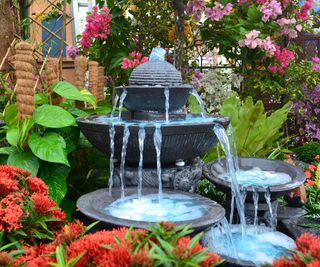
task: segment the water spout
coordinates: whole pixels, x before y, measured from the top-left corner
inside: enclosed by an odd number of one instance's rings
[[[138,138],[140,155],[139,161],[138,172],[138,197],[140,200],[142,193],[142,173],[143,163],[143,159],[144,143],[146,134],[145,129],[143,123],[140,127],[138,134]]]
[[[122,200],[125,196],[124,189],[124,176],[125,166],[125,162],[127,147],[128,139],[129,141],[130,132],[127,124],[125,124],[124,129],[123,138],[123,142],[121,155],[120,172],[121,193],[121,195]]]
[[[206,114],[207,116],[206,111],[204,105],[204,104],[201,98],[195,89],[194,88],[191,92],[191,93],[197,100],[201,108],[201,114],[203,118],[206,118]]]
[[[276,228],[276,224],[277,224],[275,215],[272,208],[271,197],[271,193],[269,188],[268,187],[264,189],[266,190],[264,195],[265,197],[266,202],[268,206],[270,219],[270,225],[272,229],[275,229]]]
[[[118,119],[121,120],[121,116],[123,107],[124,99],[126,98],[127,94],[127,90],[125,89],[123,89],[123,91],[120,97],[119,108],[119,112]]]
[[[114,167],[114,143],[115,129],[114,124],[111,124],[109,129],[110,147],[110,169],[109,186],[109,196],[113,195],[112,194],[113,181]]]
[[[259,195],[258,188],[256,187],[254,187],[253,195],[254,209],[254,226],[258,225],[258,207]]]
[[[162,139],[161,126],[160,124],[156,124],[156,125],[153,137],[157,160],[157,175],[158,179],[159,195],[159,202],[162,196],[162,188],[161,169],[161,149]]]

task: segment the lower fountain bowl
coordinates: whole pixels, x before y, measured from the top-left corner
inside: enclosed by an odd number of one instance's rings
[[[150,224],[155,224],[156,222],[141,221],[121,218],[112,216],[105,212],[105,209],[110,206],[110,204],[120,199],[121,195],[121,190],[118,188],[113,189],[112,196],[109,196],[109,191],[105,188],[87,194],[80,197],[77,202],[77,206],[82,213],[91,219],[100,221],[104,224],[106,228],[110,228],[120,226],[139,228],[147,229]],[[224,208],[215,202],[207,198],[191,193],[174,190],[164,190],[163,193],[167,195],[173,196],[177,194],[182,195],[195,200],[205,207],[204,212],[199,218],[188,220],[174,221],[177,225],[186,224],[191,224],[195,232],[199,232],[222,220],[225,216],[225,212]],[[135,195],[137,192],[137,187],[125,188],[125,196],[128,197]],[[143,191],[143,196],[150,194],[157,194],[158,190],[153,188],[145,188]]]
[[[295,248],[294,240],[282,233],[277,231],[273,231],[272,229],[265,226],[260,226],[246,225],[246,232],[244,236],[242,236],[240,225],[231,225],[230,228],[233,241],[233,247],[229,244],[227,236],[217,227],[212,227],[206,231],[200,242],[209,249],[209,250],[218,254],[227,262],[222,266],[231,267],[238,267],[242,266],[246,267],[257,266],[266,266],[282,256],[291,256],[290,252]],[[237,251],[235,256],[234,250]]]
[[[262,170],[267,171],[272,171],[286,173],[291,177],[291,181],[282,184],[274,185],[269,187],[271,194],[271,199],[274,200],[297,188],[302,185],[305,181],[305,176],[303,172],[298,168],[285,162],[277,160],[272,160],[260,158],[253,158],[239,157],[239,165],[240,169],[244,170],[248,170],[254,167],[258,167]],[[209,163],[203,167],[203,173],[206,178],[217,186],[221,190],[229,194],[231,193],[231,183],[219,177],[222,174],[227,172],[226,161],[224,158],[219,161],[214,161]],[[246,200],[252,200],[252,193],[254,190],[253,186],[249,186],[247,189],[247,196]],[[259,195],[259,199],[264,199],[263,196],[266,190],[265,188],[260,186],[258,189]],[[240,184],[240,190],[244,189]]]

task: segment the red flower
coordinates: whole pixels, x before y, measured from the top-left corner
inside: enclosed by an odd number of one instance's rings
[[[306,265],[306,267],[320,267],[320,260],[319,260],[312,262]]]
[[[4,252],[0,252],[0,266],[6,266],[10,264],[13,260],[11,256]]]
[[[303,253],[307,253],[309,251],[311,242],[314,238],[314,236],[310,233],[307,232],[307,233],[302,234],[301,236],[297,238],[295,244],[296,242],[296,249],[302,252]]]
[[[139,250],[139,251],[132,255],[132,262],[133,266],[135,264],[142,267],[151,267],[153,263],[153,260],[148,251],[144,248],[142,249]]]
[[[40,256],[34,259],[33,259],[24,266],[27,267],[46,267],[53,266],[48,263],[56,263],[56,259],[52,257],[44,256]]]
[[[46,195],[48,194],[48,187],[41,179],[37,177],[31,176],[32,177],[28,177],[27,182],[29,190],[33,193],[40,193]]]
[[[307,179],[311,179],[312,177],[312,175],[310,171],[308,170],[304,172]]]
[[[320,155],[316,155],[315,158],[319,163],[320,161]]]
[[[75,221],[77,222],[73,222],[66,225],[58,232],[55,238],[54,243],[56,245],[65,244],[69,245],[70,244],[74,241],[78,239],[80,237],[85,233],[85,228],[83,224],[79,221]]]
[[[165,231],[169,231],[174,229],[176,226],[176,224],[172,222],[168,222],[164,221],[165,222],[160,222],[160,224],[164,229]]]
[[[313,172],[316,171],[317,167],[315,165],[311,164],[308,166],[308,169]]]
[[[47,195],[40,193],[33,193],[31,196],[31,198],[33,202],[35,211],[39,214],[48,214],[51,210],[52,208],[56,207],[56,203],[50,199]]]
[[[16,200],[15,196],[11,194],[5,198],[0,201],[0,230],[2,231],[6,231],[11,232],[12,230],[16,230],[22,227],[21,220],[24,214],[23,210],[20,206],[18,200]]]
[[[287,259],[283,257],[280,258],[273,262],[272,267],[292,267],[296,265],[293,265],[293,263]]]
[[[200,263],[200,266],[203,267],[210,267],[215,265],[216,264],[217,264],[222,261],[221,257],[218,255],[214,253],[209,252],[209,253],[206,254],[207,258],[207,259]]]

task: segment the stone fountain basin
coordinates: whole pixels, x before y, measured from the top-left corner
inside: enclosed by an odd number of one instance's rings
[[[183,84],[185,85],[177,85],[173,86],[171,85],[167,87],[159,85],[160,86],[148,85],[140,86],[136,86],[116,87],[116,93],[120,96],[125,88],[127,90],[127,94],[124,100],[124,106],[130,111],[155,111],[165,113],[165,101],[166,101],[164,93],[165,88],[168,88],[169,92],[169,112],[177,111],[182,109],[185,104],[186,106],[187,99],[192,89],[191,85]]]
[[[107,228],[112,227],[117,227],[121,226],[147,229],[150,224],[157,224],[145,221],[139,221],[117,218],[103,213],[103,210],[113,202],[120,198],[121,194],[121,190],[115,187],[112,191],[112,196],[109,196],[109,192],[107,188],[105,188],[87,194],[80,197],[77,202],[77,206],[83,214],[92,219],[101,221]],[[215,202],[209,199],[196,194],[173,190],[163,190],[163,193],[170,194],[180,194],[195,198],[205,205],[209,207],[201,218],[183,221],[177,221],[174,223],[178,225],[185,224],[192,224],[192,227],[197,233],[209,227],[213,224],[218,222],[224,218],[225,214],[224,208]],[[137,187],[129,187],[125,189],[125,196],[130,196],[137,193]],[[143,195],[157,193],[159,190],[152,188],[143,188]]]
[[[248,170],[254,167],[258,167],[263,170],[268,171],[273,171],[287,173],[291,177],[291,181],[287,183],[271,186],[269,187],[271,194],[271,199],[274,200],[297,188],[302,185],[305,181],[305,175],[299,168],[282,161],[259,158],[239,157],[239,165],[240,169]],[[231,183],[225,180],[218,177],[221,174],[226,172],[226,160],[221,158],[221,161],[214,161],[209,163],[203,167],[203,172],[204,176],[221,190],[227,193],[227,194],[231,194]],[[252,200],[252,193],[255,189],[250,185],[247,189],[247,195],[246,200]],[[259,198],[261,201],[264,200],[264,194],[266,190],[264,187],[259,187],[258,190],[259,194]],[[243,186],[240,185],[240,190],[244,190]]]
[[[163,124],[161,126],[162,135],[161,158],[161,164],[174,164],[177,159],[187,160],[191,160],[205,153],[217,143],[217,138],[213,131],[213,126],[217,123],[222,123],[226,128],[229,122],[228,118],[212,116],[212,122],[210,119],[202,123],[185,123],[181,124],[177,123]],[[77,122],[81,130],[93,146],[94,146],[103,153],[110,155],[110,146],[109,129],[112,123],[102,122],[104,118],[108,118],[108,116],[90,116],[88,117],[78,118]],[[129,126],[130,135],[127,147],[126,164],[138,165],[139,157],[139,153],[138,132],[140,127],[138,122]],[[144,144],[144,157],[143,161],[144,165],[156,165],[156,152],[154,147],[153,136],[155,128],[154,124],[149,123],[145,126],[146,132],[146,138]],[[115,126],[115,158],[120,162],[123,138],[124,122],[118,121]],[[202,116],[194,115],[200,117]]]

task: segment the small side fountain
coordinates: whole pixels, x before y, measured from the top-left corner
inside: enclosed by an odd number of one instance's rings
[[[132,226],[138,228],[147,228],[150,223],[161,221],[172,221],[178,224],[191,224],[196,231],[206,230],[202,243],[229,260],[231,265],[252,266],[261,265],[279,256],[286,254],[288,250],[293,248],[293,240],[274,230],[276,226],[276,211],[272,206],[272,200],[288,191],[295,189],[304,182],[303,173],[291,165],[278,161],[272,161],[263,159],[241,158],[234,157],[226,131],[229,122],[227,118],[206,115],[203,107],[202,115],[186,114],[185,107],[188,95],[192,94],[201,102],[200,98],[190,85],[183,85],[181,75],[171,64],[164,61],[164,50],[156,47],[150,57],[150,61],[135,68],[130,77],[128,86],[117,88],[117,95],[111,116],[91,116],[77,119],[81,130],[91,143],[102,152],[110,155],[110,168],[109,189],[101,189],[78,198],[77,205],[81,212],[95,220],[99,220],[110,226]],[[206,177],[219,187],[228,192],[232,202],[229,224],[226,219],[224,208],[215,202],[192,193],[202,175],[202,168]],[[214,146],[219,140],[224,148],[226,155],[226,159],[210,163],[206,167],[198,157]],[[259,225],[258,217],[259,203],[266,201],[269,211],[270,227]],[[245,199],[252,199],[254,204],[254,214],[253,225],[246,225],[245,206]],[[240,225],[233,225],[235,207],[240,221]],[[118,101],[118,114],[115,113]],[[122,111],[124,106],[128,111]]]
[[[109,225],[132,226],[139,228],[147,228],[149,223],[166,220],[174,221],[178,224],[191,223],[194,229],[201,230],[224,218],[224,209],[218,204],[206,198],[191,193],[195,189],[202,174],[203,163],[197,158],[214,146],[218,140],[212,129],[215,124],[219,123],[227,127],[229,119],[221,117],[190,114],[186,114],[185,107],[189,94],[194,93],[193,88],[189,85],[183,84],[181,75],[173,66],[164,60],[164,50],[156,47],[151,55],[149,62],[143,64],[134,69],[129,79],[129,86],[116,88],[118,97],[113,101],[120,107],[115,115],[116,105],[110,116],[92,116],[78,119],[78,123],[81,130],[91,143],[102,152],[110,155],[110,167],[109,190],[103,189],[90,193],[79,198],[77,205],[81,212],[93,219],[102,221]],[[121,110],[126,107],[127,111]]]

